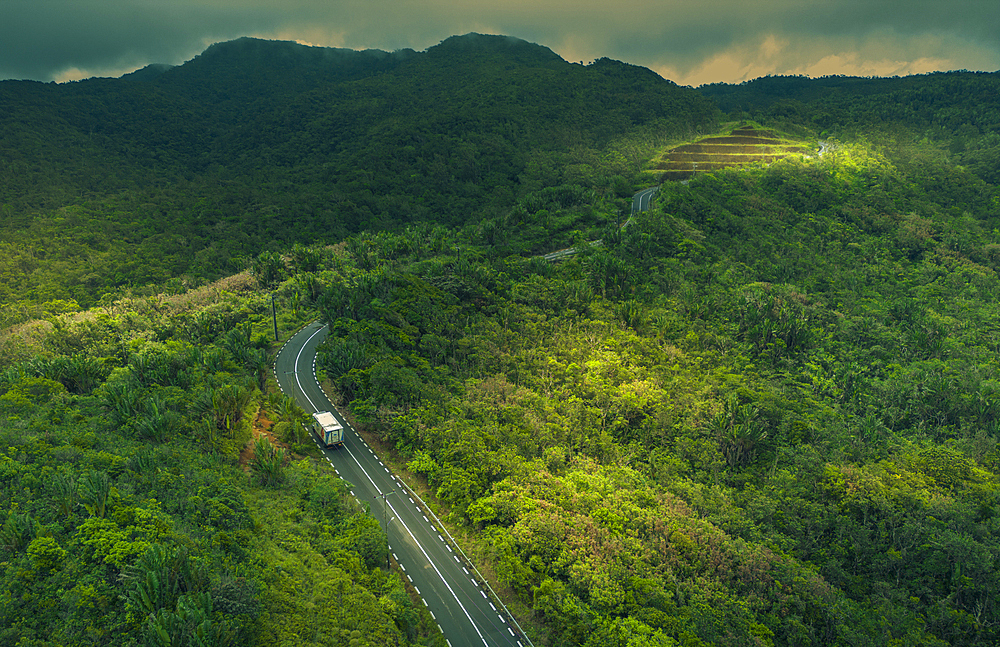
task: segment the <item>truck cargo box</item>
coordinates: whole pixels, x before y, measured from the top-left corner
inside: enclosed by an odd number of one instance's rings
[[[313,413],[314,420],[313,429],[323,446],[328,447],[342,445],[344,441],[344,431],[343,426],[336,418],[332,412],[326,411]]]

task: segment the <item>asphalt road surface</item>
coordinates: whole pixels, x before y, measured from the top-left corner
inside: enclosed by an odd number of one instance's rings
[[[658,187],[652,187],[639,192],[634,195],[631,211],[631,216],[648,209],[653,195],[658,189]]]
[[[448,539],[445,531],[433,522],[433,515],[420,505],[421,501],[396,477],[331,404],[316,379],[315,364],[316,349],[327,333],[326,327],[315,321],[298,332],[279,351],[274,367],[275,376],[283,392],[294,399],[308,412],[331,411],[345,427],[345,443],[341,448],[320,449],[338,475],[352,485],[352,493],[359,502],[369,502],[372,513],[385,529],[387,517],[390,549],[395,559],[420,595],[452,647],[463,647],[483,644],[487,646],[526,647],[530,644],[476,575],[472,566]]]

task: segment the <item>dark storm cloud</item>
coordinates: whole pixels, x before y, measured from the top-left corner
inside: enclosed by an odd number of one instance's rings
[[[606,18],[603,23],[611,29],[580,29],[580,33],[589,33],[591,43],[601,43],[606,55],[684,76],[709,65],[713,58],[752,62],[759,59],[763,66],[759,73],[785,73],[806,69],[829,57],[857,60],[859,70],[865,61],[892,74],[892,64],[904,68],[911,63],[936,61],[947,69],[962,68],[995,70],[1000,68],[1000,2],[976,0],[949,2],[904,2],[879,0],[843,2],[799,2],[781,1],[759,2],[708,1],[697,3],[651,3],[626,1],[619,7],[636,18],[627,27]],[[553,46],[560,42],[560,30],[545,28]],[[571,15],[567,19],[572,25],[577,19]]]
[[[179,62],[202,50],[208,42],[236,37],[246,32],[260,29],[262,24],[274,23],[281,10],[271,7],[262,7],[250,12],[241,12],[209,4],[135,2],[124,0],[94,1],[36,0],[0,0],[0,78],[24,78],[49,80],[68,68],[99,70],[130,69],[152,62]]]
[[[766,73],[904,73],[955,68],[1000,69],[1000,2],[993,0],[916,1],[882,0],[815,1],[805,0],[734,1],[624,0],[614,3],[585,0],[472,0],[460,2],[440,0],[204,0],[200,2],[117,0],[0,0],[0,78],[20,77],[44,80],[100,73],[121,73],[151,62],[180,63],[216,41],[246,35],[297,40],[325,46],[392,49],[407,47],[422,50],[452,35],[474,31],[509,34],[546,45],[570,61],[607,56],[650,67],[679,82],[730,81]]]

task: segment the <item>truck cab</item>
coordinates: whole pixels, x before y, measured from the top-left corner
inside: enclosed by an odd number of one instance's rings
[[[343,426],[336,418],[332,412],[326,411],[313,413],[313,430],[324,447],[330,447],[343,445],[344,440],[344,430]]]

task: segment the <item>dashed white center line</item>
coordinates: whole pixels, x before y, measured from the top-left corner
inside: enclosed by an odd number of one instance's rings
[[[404,483],[401,478],[394,474],[390,471],[382,460],[378,459],[378,457],[364,439],[359,437],[357,437],[373,456],[377,461],[385,470],[387,474],[391,477],[394,482],[398,481],[400,487],[404,494],[408,494],[407,491],[410,488],[406,488]],[[427,601],[423,599],[422,594],[417,587],[410,576],[406,572],[405,566],[399,562],[398,556],[389,546],[390,553],[396,561],[408,582],[410,582],[414,589],[417,594],[421,596],[421,600],[424,604],[426,608],[429,606]],[[454,554],[455,552],[449,544],[445,540],[441,533],[436,533],[441,541],[445,544],[449,551],[453,556],[460,567],[462,567],[464,572],[471,578],[468,570],[462,565],[460,560],[458,556]],[[414,497],[415,495],[407,495],[410,501],[416,508],[419,514],[421,513],[425,521],[430,525],[433,530],[437,531],[433,523],[429,519],[427,514],[422,513],[420,506],[415,503]],[[486,594],[479,588],[479,584],[473,579],[471,579],[472,582],[477,588],[493,609],[496,613],[496,608],[488,599]],[[485,646],[489,647],[489,644],[483,635],[475,625],[475,622],[473,622],[473,628],[475,628]],[[341,476],[339,470],[335,466],[330,456],[324,455],[330,465],[334,467],[335,473],[339,476]],[[351,495],[360,505],[360,500],[354,490],[350,490]],[[316,360],[314,355],[312,365],[313,363],[313,378],[317,379],[315,374]],[[311,340],[317,334],[322,331],[322,327],[316,330],[309,339]],[[458,596],[452,590],[452,594],[461,607],[462,602],[458,600]],[[314,437],[314,442],[323,449],[322,444]],[[446,637],[446,643],[449,647],[453,647],[451,642]],[[345,424],[345,427],[349,430],[353,431],[353,427],[349,425]],[[276,380],[277,378],[277,366],[275,364],[274,370]],[[283,348],[293,340],[289,339],[284,344],[282,347]],[[433,612],[429,611],[432,617],[436,622],[436,617]],[[451,588],[446,580],[444,582],[450,592]],[[439,630],[443,633],[443,629],[439,623],[437,623]],[[470,618],[467,610],[465,614],[468,619],[472,621],[471,616]],[[437,569],[431,561],[430,565],[436,571]],[[507,622],[501,615],[500,618],[505,623]],[[511,635],[516,637],[514,633],[511,630]],[[295,361],[298,362],[298,356],[296,356]],[[520,641],[517,646],[522,647]],[[303,351],[306,347],[304,344],[302,349]],[[424,556],[427,557],[426,552],[424,552]],[[298,355],[302,355],[301,350]],[[304,396],[308,399],[308,395]],[[403,519],[400,519],[401,524]],[[443,576],[441,576],[443,581],[444,579]],[[350,453],[349,449],[346,450]],[[374,487],[378,490],[377,486]],[[310,399],[310,405],[312,402]],[[355,457],[355,463],[357,460]],[[371,479],[369,476],[369,482]],[[464,607],[462,607],[462,608],[464,612]],[[363,466],[361,469],[364,470]],[[298,378],[296,376],[296,381]],[[375,485],[373,481],[373,486]],[[383,493],[383,498],[385,495]],[[419,549],[419,544],[417,546]],[[353,457],[353,454],[350,455]],[[430,559],[428,556],[428,560]],[[412,538],[412,532],[411,535]]]

